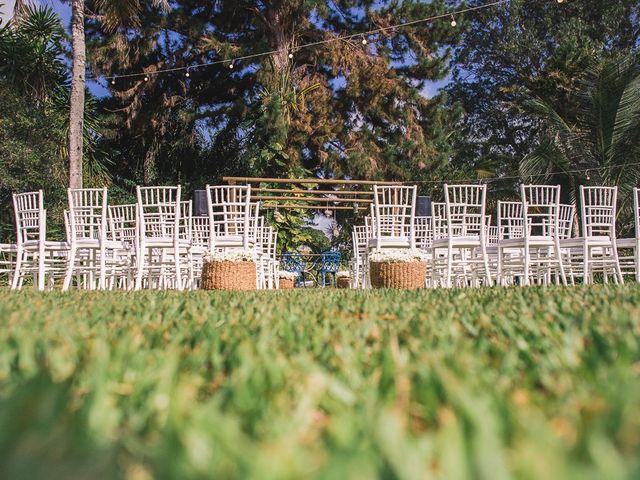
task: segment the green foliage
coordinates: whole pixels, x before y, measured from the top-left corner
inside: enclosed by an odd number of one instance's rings
[[[577,105],[576,114],[565,115],[563,104],[551,104],[538,99],[531,100],[527,105],[530,112],[539,118],[545,126],[545,136],[537,147],[523,159],[520,165],[520,171],[523,176],[534,176],[538,182],[544,178],[547,182],[563,183],[573,202],[577,202],[579,185],[585,184],[618,186],[620,190],[620,205],[628,220],[633,224],[632,201],[632,190],[640,181],[640,59],[633,55],[616,55],[592,63],[577,80],[578,88],[570,97],[570,101]],[[567,172],[561,176],[550,174],[554,172]],[[573,170],[592,170],[577,172]]]
[[[55,113],[46,113],[41,109],[31,105],[14,89],[0,81],[0,153],[0,242],[15,238],[15,229],[12,214],[12,193],[44,189],[45,199],[49,214],[48,230],[54,234],[62,233],[62,211],[65,200],[66,170],[63,160],[53,154],[58,147],[60,139],[52,125],[58,124],[63,120]]]
[[[635,0],[587,0],[558,2],[552,1],[534,2],[526,0],[512,0],[506,4],[464,17],[469,23],[454,56],[452,82],[447,89],[451,103],[459,103],[465,112],[456,134],[454,163],[464,169],[490,173],[494,175],[517,175],[520,160],[539,144],[547,126],[546,122],[532,114],[524,105],[532,96],[550,105],[571,125],[582,114],[577,94],[582,90],[581,79],[594,61],[612,54],[622,54],[637,51],[640,28],[640,4]],[[494,182],[495,193],[511,196],[516,191],[517,181]],[[472,0],[469,5],[485,4],[483,0]]]
[[[640,470],[640,376],[640,288],[633,286],[418,291],[309,291],[244,293],[173,292],[44,294],[0,291],[0,462],[4,478],[286,478],[546,478],[636,478]]]

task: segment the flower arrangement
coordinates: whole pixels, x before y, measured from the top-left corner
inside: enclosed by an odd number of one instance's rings
[[[419,250],[413,249],[382,249],[372,252],[369,256],[369,260],[373,262],[400,263],[421,262],[427,262],[427,255]]]
[[[297,272],[293,272],[282,270],[280,271],[279,272],[279,278],[282,279],[290,280],[294,280],[298,277],[298,273]]]
[[[254,261],[255,255],[253,250],[238,248],[240,249],[228,249],[220,251],[206,252],[203,257],[205,262],[231,262]]]
[[[337,272],[336,273],[336,278],[350,278],[351,276],[351,272],[349,271],[339,271]]]

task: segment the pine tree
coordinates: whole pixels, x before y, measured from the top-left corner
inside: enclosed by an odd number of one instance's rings
[[[349,0],[331,3],[296,0],[228,0],[212,3],[204,0],[178,0],[166,14],[147,6],[139,14],[139,27],[107,32],[97,23],[89,28],[95,72],[108,76],[145,71],[147,76],[116,79],[107,108],[118,111],[127,129],[115,141],[141,158],[144,183],[156,182],[162,174],[179,175],[170,152],[180,140],[175,134],[179,131],[189,145],[209,146],[198,162],[209,175],[227,172],[279,175],[293,175],[308,169],[358,177],[414,179],[427,174],[448,161],[451,124],[456,112],[444,109],[445,96],[428,99],[421,93],[428,81],[443,79],[448,73],[449,45],[457,40],[459,29],[452,28],[448,19],[387,31],[368,36],[330,42],[299,50],[298,46],[445,13],[444,2]],[[232,66],[227,63],[190,69],[188,79],[183,72],[155,75],[156,70],[222,60],[272,50],[271,55],[244,60]]]

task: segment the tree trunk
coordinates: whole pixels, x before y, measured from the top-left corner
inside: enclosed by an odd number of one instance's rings
[[[84,0],[71,0],[72,10],[72,44],[73,50],[72,77],[70,101],[69,155],[69,188],[82,188],[83,182],[83,124],[84,118],[85,84],[86,55],[84,23]]]

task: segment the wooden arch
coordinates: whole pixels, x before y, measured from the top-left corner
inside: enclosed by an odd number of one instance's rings
[[[230,185],[244,184],[251,185],[251,202],[261,201],[263,208],[332,210],[352,210],[356,212],[369,209],[369,205],[373,202],[373,185],[402,185],[402,182],[390,181],[319,179],[315,178],[299,179],[288,179],[249,177],[223,177],[223,181]]]

